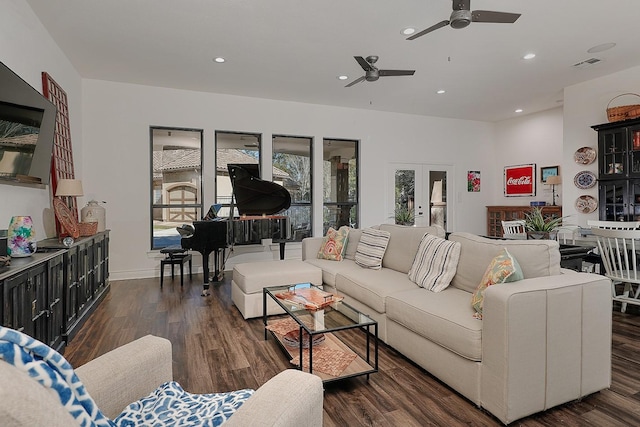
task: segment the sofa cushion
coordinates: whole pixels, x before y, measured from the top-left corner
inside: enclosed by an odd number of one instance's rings
[[[547,240],[506,240],[490,239],[468,233],[456,232],[449,235],[449,240],[461,242],[461,252],[456,274],[450,285],[473,293],[477,287],[487,267],[491,261],[503,248],[507,248],[512,255],[517,259],[523,272],[524,278],[533,278],[560,274],[560,260],[559,245],[557,241]]]
[[[382,266],[386,268],[390,268],[403,273],[408,273],[413,261],[423,235],[427,233],[440,237],[445,237],[445,232],[440,226],[418,227],[404,226],[392,224],[381,224],[379,229],[390,232],[390,238],[388,246],[384,256]]]
[[[382,268],[382,260],[388,245],[390,234],[389,232],[383,230],[367,228],[362,231],[360,240],[355,255],[355,263],[364,268],[378,269]]]
[[[517,281],[523,279],[523,273],[516,259],[505,249],[501,250],[499,254],[493,259],[487,268],[483,277],[472,297],[472,306],[476,312],[475,317],[482,320],[483,303],[485,290],[490,286],[501,283],[505,283]]]
[[[303,261],[322,270],[322,282],[335,288],[336,280],[336,275],[343,272],[352,270],[359,271],[363,269],[352,260],[346,259],[340,262],[337,262],[328,260],[311,258]]]
[[[417,288],[416,284],[412,282],[408,279],[407,275],[388,268],[384,268],[380,270],[364,269],[354,264],[356,268],[343,271],[336,275],[336,287],[338,294],[344,294],[349,296],[376,311],[383,314],[386,310],[386,300],[387,296],[396,292],[405,290]],[[468,298],[466,304],[468,307]]]
[[[393,293],[387,297],[386,306],[386,312],[388,320],[393,321],[437,344],[473,361],[480,361],[482,354],[481,346],[482,332],[482,323],[473,318],[474,311],[469,303],[470,293],[453,287],[449,287],[443,291],[436,293],[420,288]]]
[[[409,279],[424,288],[434,292],[438,292],[444,290],[450,283],[455,274],[460,254],[460,243],[446,240],[429,234],[425,234],[422,239],[415,257],[414,261],[408,274]]]
[[[355,254],[362,234],[362,230],[360,229],[351,228],[349,232],[349,236],[346,248],[344,254],[344,259],[355,260]]]
[[[343,254],[348,242],[349,231],[349,227],[343,226],[336,230],[332,227],[329,228],[318,253],[317,257],[323,259],[338,261],[342,261],[343,257]]]

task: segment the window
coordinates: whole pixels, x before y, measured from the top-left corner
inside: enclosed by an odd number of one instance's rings
[[[273,181],[285,187],[291,195],[292,202],[290,208],[282,214],[289,216],[292,230],[292,240],[301,242],[303,238],[311,236],[312,232],[311,218],[312,210],[312,175],[311,166],[312,138],[302,137],[273,135]]]
[[[323,144],[323,187],[324,191],[323,200],[323,229],[325,234],[329,227],[337,228],[344,225],[358,228],[358,142],[351,140],[324,139]]]
[[[228,217],[233,192],[227,166],[229,164],[260,164],[260,153],[261,135],[248,133],[216,131],[216,199],[215,203],[222,206],[218,212],[218,216],[223,217]],[[233,215],[238,216],[237,209]]]
[[[152,174],[151,179],[151,249],[160,249],[168,246],[180,244],[180,236],[176,229],[177,226],[190,223],[202,217],[202,130],[156,127],[150,128]]]

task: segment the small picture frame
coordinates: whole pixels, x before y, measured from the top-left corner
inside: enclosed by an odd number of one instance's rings
[[[559,174],[559,166],[551,166],[549,167],[542,167],[540,168],[541,174],[540,172],[541,181],[542,183],[546,183],[548,177],[551,176],[558,176]]]

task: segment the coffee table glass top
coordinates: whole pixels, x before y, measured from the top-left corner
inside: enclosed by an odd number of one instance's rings
[[[366,315],[344,302],[339,297],[335,300],[331,299],[330,295],[319,287],[309,283],[304,283],[295,285],[268,287],[264,289],[265,293],[269,294],[280,306],[311,334],[329,332],[361,326],[372,325],[377,323]],[[311,308],[315,305],[322,305],[319,309]],[[302,302],[308,299],[311,300],[306,304]],[[323,297],[327,297],[325,306]]]

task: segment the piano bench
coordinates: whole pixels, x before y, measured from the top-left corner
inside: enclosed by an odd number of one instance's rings
[[[166,265],[171,265],[171,277],[174,278],[174,266],[179,265],[180,267],[180,281],[181,287],[183,287],[184,279],[184,264],[188,262],[189,264],[189,278],[192,279],[192,256],[190,253],[186,253],[186,250],[179,247],[166,247],[168,248],[161,249],[160,252],[166,254],[165,258],[161,260],[160,271],[160,288],[163,288],[164,269]]]
[[[250,262],[236,264],[233,269],[232,283],[231,288],[232,300],[242,315],[244,319],[254,318],[263,316],[263,288],[281,285],[289,285],[303,283],[312,283],[322,287],[322,269],[300,260],[293,260],[288,260]],[[267,315],[284,313],[283,309],[273,301],[267,300]]]

